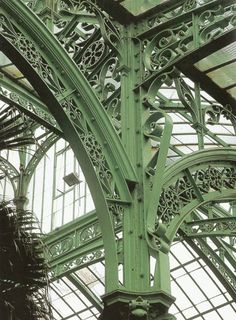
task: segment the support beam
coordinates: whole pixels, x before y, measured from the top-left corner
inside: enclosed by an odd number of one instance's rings
[[[181,229],[185,232],[189,239],[190,238],[197,238],[210,237],[223,236],[221,237],[228,236],[235,236],[236,234],[236,221],[235,217],[225,217],[223,218],[218,218],[202,220],[190,222],[183,223],[181,227]]]
[[[92,212],[79,218],[52,232],[48,235],[44,237],[43,241],[45,248],[46,258],[50,267],[52,281],[88,265],[104,259],[104,250],[101,232],[96,212]]]
[[[81,293],[85,296],[98,311],[102,312],[103,307],[102,306],[102,302],[85,284],[79,278],[72,274],[68,274],[70,275],[67,275],[68,280],[77,288],[78,288]]]

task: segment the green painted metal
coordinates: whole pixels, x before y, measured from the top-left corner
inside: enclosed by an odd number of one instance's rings
[[[161,247],[163,251],[167,251],[174,237],[176,232],[185,219],[188,214],[204,203],[215,200],[231,199],[235,196],[234,183],[227,184],[227,176],[224,175],[225,170],[233,173],[235,169],[231,165],[235,159],[234,150],[222,148],[222,150],[207,150],[199,151],[183,158],[167,169],[163,176],[163,180],[162,188],[164,189],[160,197],[157,212],[158,217],[154,232],[148,229],[149,236],[151,234],[153,238],[153,244],[155,247],[155,241],[157,246]],[[216,184],[221,178],[223,182],[218,185]],[[173,200],[176,201],[176,209],[174,206]],[[214,173],[218,174],[218,179],[216,175],[211,177]],[[189,171],[191,171],[190,177],[189,179]],[[210,169],[212,165],[213,170]],[[186,168],[188,170],[186,175]],[[199,175],[201,176],[199,181]]]
[[[17,30],[24,28],[24,34],[31,32],[31,37],[30,44],[37,46],[38,50],[46,60],[51,63],[52,60],[56,62],[50,69],[55,77],[55,72],[60,80],[56,80],[56,85],[61,82],[66,86],[72,86],[72,92],[79,91],[79,96],[74,97],[77,106],[81,106],[79,113],[84,112],[83,116],[87,115],[88,124],[84,126],[87,131],[89,126],[95,132],[88,134],[87,141],[92,141],[97,147],[99,152],[103,151],[109,166],[113,167],[111,176],[108,169],[106,169],[109,178],[112,177],[117,177],[116,181],[117,187],[121,197],[125,200],[129,200],[129,189],[126,180],[132,181],[136,180],[135,173],[111,124],[99,103],[94,93],[90,88],[82,75],[42,23],[36,20],[34,15],[20,2],[10,2],[1,1],[2,6],[1,11],[4,7],[10,14],[18,12],[17,20],[22,19],[20,27],[15,20]],[[58,122],[66,137],[70,143],[84,171],[97,208],[97,212],[102,213],[101,220],[101,225],[104,230],[103,234],[108,253],[105,258],[110,261],[107,263],[114,266],[105,274],[109,278],[113,278],[109,282],[109,286],[116,287],[118,284],[116,246],[114,239],[113,228],[104,195],[91,161],[85,147],[86,141],[86,136],[84,131],[84,143],[62,107],[54,94],[48,90],[48,84],[42,82],[42,74],[38,69],[39,75],[37,75],[23,56],[19,60],[19,53],[15,63],[29,78],[31,77],[32,85],[36,79],[35,88],[41,96]],[[3,49],[11,53],[17,54],[16,48],[11,45],[12,36],[9,38],[5,37],[1,38],[4,42]],[[6,32],[16,36],[16,34],[12,24],[8,30],[8,23],[6,19]],[[97,156],[91,159],[99,166],[102,165],[102,170],[105,161],[97,162]],[[23,49],[22,54],[25,55],[25,48],[18,46],[18,49]],[[94,135],[99,139],[99,143],[94,139]],[[114,281],[114,275],[117,275],[116,281]],[[39,64],[38,68],[45,67]],[[33,41],[39,41],[36,45]],[[16,56],[12,55],[13,61]],[[109,194],[110,198],[115,195]],[[15,37],[15,41],[20,38]],[[55,105],[59,111],[55,110]],[[95,131],[100,129],[100,133]],[[59,90],[62,90],[59,84]],[[68,61],[66,66],[65,61]],[[98,145],[101,143],[102,147]]]
[[[46,258],[50,266],[52,282],[66,274],[70,274],[72,271],[77,270],[93,263],[104,259],[104,247],[101,232],[101,228],[95,211],[79,218],[59,229],[52,232],[42,240],[47,248],[46,254]]]
[[[0,168],[3,173],[8,177],[12,185],[14,192],[16,192],[17,188],[16,181],[19,176],[19,171],[8,161],[5,158],[1,157],[0,158]]]
[[[227,218],[219,218],[209,219],[201,221],[188,222],[182,225],[181,228],[186,234],[189,238],[196,238],[201,237],[199,238],[210,236],[208,237],[223,236],[221,237],[228,236],[235,236],[236,232],[235,218],[233,217],[229,217]]]
[[[70,273],[105,257],[106,277],[106,293],[103,299],[105,307],[101,319],[108,320],[117,309],[129,319],[174,319],[167,311],[174,300],[170,293],[169,249],[177,233],[181,234],[223,282],[231,295],[235,298],[235,277],[223,262],[223,243],[219,243],[222,247],[221,257],[209,248],[203,237],[235,236],[235,216],[224,216],[224,212],[219,209],[217,214],[207,210],[207,205],[214,203],[215,209],[218,202],[234,200],[236,195],[236,151],[208,127],[219,124],[221,117],[227,118],[235,129],[235,100],[223,89],[211,83],[213,95],[222,103],[223,107],[210,103],[202,104],[201,86],[205,76],[198,75],[192,88],[180,71],[191,77],[191,72],[185,63],[193,65],[199,60],[231,43],[235,32],[235,5],[233,0],[217,0],[198,3],[194,1],[95,1],[49,1],[25,2],[31,9],[21,1],[0,0],[1,27],[0,32],[2,49],[30,82],[39,95],[40,99],[3,76],[0,80],[2,99],[24,111],[38,121],[65,138],[71,146],[83,170],[96,206],[96,213],[80,218],[52,233],[44,239],[53,281],[65,275],[82,289],[82,285]],[[174,135],[172,119],[170,113],[182,116],[196,133],[198,150],[186,156],[171,140]],[[41,158],[38,152],[26,169],[27,179],[21,171],[20,196],[24,196],[32,174]],[[178,97],[178,104],[165,97],[161,91],[165,88],[174,88]],[[224,148],[207,150],[206,138],[211,138]],[[170,150],[182,159],[173,164],[169,164]],[[196,221],[193,213],[201,209],[207,218]],[[45,144],[43,154],[58,138],[53,135]],[[150,257],[156,260],[154,274],[151,274]],[[123,279],[118,282],[118,266],[121,266]],[[4,88],[19,96],[16,100],[12,99],[11,93],[4,93]],[[117,320],[122,318],[117,311]],[[22,163],[25,157],[21,154]],[[38,14],[38,19],[32,10]]]

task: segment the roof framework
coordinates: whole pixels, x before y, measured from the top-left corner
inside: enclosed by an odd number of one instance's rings
[[[16,149],[7,147],[3,138],[0,162],[2,197],[13,197],[18,206],[28,206],[36,213],[44,233],[45,253],[50,266],[52,307],[55,319],[99,319],[107,320],[116,315],[117,319],[139,319],[190,320],[233,319],[236,313],[235,243],[236,227],[235,101],[236,97],[235,69],[235,4],[233,0],[161,1],[94,1],[62,0],[14,1],[0,0],[0,73],[1,123],[8,119],[21,116],[29,124],[24,136],[32,135],[35,145]],[[62,178],[75,172],[79,182],[69,187]]]

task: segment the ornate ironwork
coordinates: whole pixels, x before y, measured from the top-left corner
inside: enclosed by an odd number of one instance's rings
[[[203,220],[195,221],[182,224],[181,229],[185,231],[186,236],[195,238],[198,237],[204,237],[208,236],[212,237],[217,236],[232,236],[236,234],[236,219],[233,217],[227,217],[229,218],[223,217],[225,218],[218,218]]]
[[[130,21],[124,26],[121,19],[115,20],[106,12],[112,12],[112,8],[106,11],[107,1],[62,0],[50,4],[48,10],[43,10],[42,3],[29,1],[28,6],[35,11],[56,37],[58,42],[21,2],[2,0],[0,29],[4,43],[11,49],[24,65],[23,70],[30,79],[31,72],[34,88],[40,82],[39,95],[44,100],[53,116],[18,96],[7,92],[5,96],[43,120],[56,127],[55,119],[74,150],[77,158],[81,161],[93,195],[99,220],[88,221],[77,228],[64,233],[61,238],[57,235],[48,242],[48,258],[51,264],[53,278],[59,277],[96,261],[106,260],[106,289],[110,293],[122,288],[125,292],[133,290],[138,294],[147,293],[148,297],[129,296],[130,307],[125,306],[127,314],[130,318],[138,316],[161,319],[172,319],[167,310],[171,303],[169,277],[159,283],[157,278],[164,269],[167,275],[167,255],[174,236],[190,211],[215,197],[226,199],[235,196],[236,173],[235,168],[235,154],[227,149],[202,153],[195,152],[178,165],[167,166],[169,150],[174,150],[179,157],[184,153],[171,145],[172,123],[170,116],[162,110],[171,110],[182,115],[196,132],[199,148],[204,148],[204,140],[206,133],[224,147],[228,145],[210,131],[208,124],[218,123],[222,115],[234,124],[235,118],[231,109],[215,106],[201,106],[200,84],[196,83],[192,89],[175,66],[189,55],[203,54],[203,48],[216,40],[222,40],[227,33],[235,29],[235,5],[232,0],[220,1],[185,0],[160,6],[161,10],[136,11],[129,12]],[[196,231],[196,224],[187,231],[196,235],[227,232],[223,223],[200,221]],[[164,97],[161,92],[164,87],[170,89],[174,86],[180,101],[180,106]],[[164,298],[160,292],[159,311],[149,309],[153,289],[165,291]],[[150,256],[153,252],[158,261],[153,287],[150,286]],[[122,285],[118,281],[118,264],[122,264],[124,279]],[[127,13],[130,8],[116,2],[115,6]],[[29,177],[37,162],[28,168]],[[227,273],[224,277],[229,283],[232,277]],[[226,227],[235,229],[235,222]],[[151,5],[143,3],[145,9]],[[12,12],[17,12],[16,19]]]
[[[162,220],[161,221],[165,224],[169,224],[173,218],[177,215],[181,214],[182,208],[192,201],[198,197],[197,193],[195,192],[194,187],[192,183],[187,176],[183,176],[176,181],[174,185],[171,185],[163,190],[160,199],[158,210],[158,221]],[[194,172],[192,174],[193,179],[197,187],[201,194],[208,193],[212,191],[218,191],[229,188],[234,189],[236,181],[236,176],[235,167],[213,167],[210,165],[205,169],[201,169]]]

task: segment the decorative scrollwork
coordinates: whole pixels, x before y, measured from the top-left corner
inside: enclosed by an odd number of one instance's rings
[[[110,203],[108,206],[110,214],[111,214],[113,220],[114,228],[118,228],[118,227],[122,226],[123,222],[124,207],[121,205],[114,203]]]
[[[64,10],[68,11],[70,15],[78,15],[80,11],[81,12],[87,11],[87,13],[92,14],[94,18],[98,19],[97,20],[97,24],[100,26],[100,30],[104,40],[108,45],[108,46],[114,50],[118,53],[119,53],[119,49],[120,37],[116,27],[114,25],[107,15],[103,13],[99,7],[94,3],[90,1],[83,1],[85,0],[77,1],[72,0],[66,1],[65,0],[60,2],[60,4]]]
[[[203,243],[203,241],[199,239],[195,239],[194,241],[201,250],[212,263],[214,266],[231,286],[235,289],[236,289],[236,282],[234,273],[223,263],[221,259],[214,251],[210,249],[208,245]]]
[[[2,35],[17,48],[23,56],[35,70],[49,88],[56,98],[67,114],[70,120],[76,128],[79,134],[81,134],[81,139],[95,168],[97,174],[107,198],[119,197],[117,194],[116,185],[113,180],[113,177],[104,156],[103,149],[90,130],[82,111],[80,110],[76,99],[79,99],[78,94],[73,96],[73,92],[68,92],[62,82],[64,83],[59,71],[56,71],[57,67],[51,66],[46,62],[43,49],[30,38],[26,38],[16,26],[6,17],[2,15],[0,18],[0,26]],[[97,67],[98,60],[101,58],[107,49],[105,46],[104,41],[99,40],[101,37],[100,30],[97,34],[95,30],[95,35],[91,42],[86,42],[83,53],[89,48],[91,54],[94,43],[99,52],[99,57],[95,58],[90,61],[90,67]],[[37,114],[42,118],[55,126],[55,119],[47,113],[14,94],[12,94],[11,99],[23,104],[25,108]],[[115,68],[114,61],[113,60],[107,67],[105,74],[109,73],[110,77],[115,71],[111,68]],[[69,30],[64,30],[62,31],[69,34],[72,29],[76,27],[77,23],[77,16],[69,26]],[[83,0],[82,5],[90,12],[92,12],[88,8],[88,3]],[[82,57],[79,51],[80,59],[77,55],[73,58],[80,61]],[[106,81],[108,89],[108,82],[106,76],[102,81]],[[110,93],[103,98],[107,98],[112,94]],[[102,77],[99,79],[97,75],[98,82],[101,81]],[[85,27],[89,30],[89,25]],[[76,21],[75,25],[72,24]]]
[[[197,5],[195,0],[187,0],[185,1],[178,1],[178,3],[174,3],[171,10],[170,9],[164,10],[148,20],[147,21],[147,27],[152,28],[157,26],[170,20],[180,16],[182,14],[196,7],[196,5]]]
[[[187,176],[182,176],[184,177],[179,178],[176,183],[163,190],[160,198],[157,215],[158,216],[158,220],[167,225],[172,221],[175,216],[180,214],[182,208],[193,200],[197,198],[197,195],[191,182]],[[229,167],[217,168],[210,166],[206,169],[200,169],[194,172],[192,176],[197,187],[202,194],[205,194],[212,191],[220,191],[224,189],[231,189],[235,188],[236,180],[236,172],[234,167]]]
[[[184,80],[182,76],[178,75],[180,76],[174,78],[175,83],[178,96],[183,105],[186,109],[191,115],[193,119],[193,122],[196,123],[198,122],[197,111],[198,105],[197,107],[196,101],[194,97],[190,88]]]
[[[100,40],[99,40],[90,44],[83,54],[82,57],[82,64],[86,66],[85,67],[89,69],[94,67],[102,58],[104,56],[105,50],[105,43]]]
[[[99,222],[88,227],[83,229],[78,235],[78,240],[80,244],[83,244],[93,239],[99,235],[101,235],[101,229],[99,225]]]
[[[101,230],[100,226],[98,222],[92,224],[90,224],[82,229],[77,230],[66,237],[54,243],[47,248],[48,255],[48,259],[51,261],[64,254],[79,247],[101,235]]]
[[[188,237],[190,236],[194,237],[198,235],[202,236],[202,233],[204,237],[207,233],[210,237],[211,236],[222,234],[222,236],[230,235],[231,237],[234,233],[235,235],[236,227],[236,219],[233,217],[226,217],[222,218],[216,218],[204,220],[199,220],[188,223],[185,222],[181,227],[181,228]]]
[[[235,13],[236,9],[234,4],[224,5],[215,4],[209,5],[207,10],[203,8],[195,11],[194,9],[201,6],[201,4],[193,0],[188,0],[182,5],[182,9],[175,8],[172,13],[157,15],[154,19],[154,25],[149,22],[149,27],[151,26],[153,30],[160,24],[173,18],[172,24],[173,28],[160,29],[160,32],[153,32],[153,36],[149,40],[144,51],[144,63],[147,70],[147,77],[154,72],[161,72],[162,69],[172,65],[175,61],[184,56],[189,52],[196,48],[195,43],[194,28],[196,28],[191,10],[198,22],[198,41],[200,45],[204,45],[213,39],[222,35],[232,29],[236,25],[235,20]],[[185,20],[184,24],[179,18],[179,15],[185,13]],[[173,12],[178,12],[178,19],[173,17]]]
[[[197,6],[197,1],[195,0],[186,0],[184,4],[183,5],[183,10],[187,12],[188,11],[192,10],[193,9]]]
[[[56,268],[51,268],[49,275],[50,280],[51,279],[56,278],[61,276],[65,273],[69,271],[76,270],[83,267],[91,264],[104,258],[104,249],[98,249],[100,250],[93,251],[84,255],[80,256],[79,258],[75,258],[70,261],[66,263],[58,264],[54,267]]]
[[[86,133],[88,134],[81,134],[81,138],[83,143],[86,150],[90,156],[90,158],[96,170],[99,177],[103,184],[103,186],[107,192],[107,197],[110,198],[116,198],[119,196],[115,193],[115,189],[112,189],[111,186],[112,174],[107,165],[103,154],[101,145],[98,142],[94,136],[91,132]]]
[[[232,124],[235,130],[236,130],[236,117],[232,111],[232,107],[229,105],[222,106],[214,104],[205,109],[204,112],[205,119],[205,123],[211,125],[216,125],[220,123],[220,120],[221,116],[230,121]]]
[[[186,176],[183,177],[179,179],[178,179],[175,185],[172,185],[162,192],[159,203],[158,209],[158,213],[159,219],[161,219],[163,223],[167,223],[168,224],[174,217],[176,215],[180,214],[180,212],[181,208],[196,197],[194,190],[190,182]]]
[[[193,41],[192,26],[190,22],[188,23],[183,23],[177,27],[171,29],[167,29],[161,32],[152,39],[147,45],[145,51],[145,65],[148,70],[152,71],[156,71],[164,67],[177,58],[185,53],[188,49],[192,47]]]
[[[40,53],[40,52],[34,43],[29,39],[24,36],[16,27],[16,26],[11,23],[10,20],[1,15],[0,18],[0,26],[1,32],[8,41],[12,43],[14,47],[20,51],[22,55],[45,81],[55,94],[61,93],[64,89],[62,85],[59,81],[55,73],[52,68],[48,65]]]
[[[7,98],[8,96],[10,100],[14,102],[20,106],[24,107],[24,109],[27,109],[35,114],[39,117],[47,122],[51,125],[55,127],[57,126],[56,120],[55,119],[50,113],[45,111],[41,108],[34,105],[26,99],[25,99],[20,96],[15,92],[11,92],[5,91],[5,95]]]
[[[74,236],[70,236],[57,243],[52,245],[48,248],[48,253],[50,257],[50,259],[52,259],[63,254],[68,252],[69,251],[74,247],[75,243],[75,238]]]
[[[78,124],[78,121],[81,121],[82,117],[82,113],[76,105],[72,97],[68,98],[66,98],[61,104],[66,111],[66,112],[72,121],[76,124]]]

